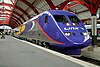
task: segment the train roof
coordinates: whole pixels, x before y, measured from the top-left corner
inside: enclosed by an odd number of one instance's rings
[[[67,15],[73,15],[71,14],[75,15],[75,14],[68,11],[62,10],[51,10],[47,11],[49,12],[53,15],[63,15],[67,13]]]
[[[25,22],[23,23],[26,24],[28,22],[33,20],[44,14],[53,15],[74,15],[76,14],[63,10],[47,10],[49,11],[45,11],[36,16]]]

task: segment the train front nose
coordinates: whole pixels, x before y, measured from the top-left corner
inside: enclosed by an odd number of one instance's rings
[[[90,41],[89,40],[89,34],[88,36],[87,32],[68,32],[70,33],[65,33],[66,37],[69,42],[66,42],[66,46],[70,47],[70,49],[77,49],[75,48],[79,49],[83,48],[89,45]]]
[[[84,39],[84,37],[82,36],[74,36],[71,38],[69,38],[73,41],[71,42],[78,43],[83,43]]]
[[[68,37],[69,34],[67,33],[64,34],[66,35],[68,39],[69,40],[74,43],[83,43],[87,40],[88,36],[89,35],[85,32],[70,32],[70,37],[69,35]]]

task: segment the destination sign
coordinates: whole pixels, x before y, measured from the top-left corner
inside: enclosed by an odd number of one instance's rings
[[[84,30],[84,28],[80,27],[70,27],[66,28],[65,26],[64,30],[80,30],[78,29]]]

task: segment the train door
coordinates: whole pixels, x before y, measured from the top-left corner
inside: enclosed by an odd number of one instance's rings
[[[57,29],[54,21],[52,17],[50,16],[52,15],[45,15],[44,20],[44,27],[43,27],[47,35],[48,34],[51,38],[58,39],[56,37],[58,32],[56,32],[56,28]]]
[[[52,33],[52,28],[54,27],[52,23],[52,19],[51,16],[47,15],[45,15],[44,18],[44,24],[43,29],[44,29],[46,33],[50,35],[51,31]],[[54,30],[54,29],[53,28],[53,30]]]
[[[55,36],[57,36],[56,32],[55,29],[56,31],[56,26],[52,17],[50,16],[52,15],[45,14],[43,15],[42,16],[40,19],[41,24],[40,22],[42,28],[44,31],[49,37],[57,39]],[[43,40],[51,42],[50,41],[45,35],[44,37],[44,33],[42,34],[41,32],[41,36]]]
[[[43,18],[44,16],[43,28],[45,31],[48,24],[48,16],[49,15],[45,14],[44,14]]]
[[[44,28],[45,30],[45,27],[48,21],[48,15],[47,14],[43,14],[43,15],[39,17],[39,23],[43,30]]]

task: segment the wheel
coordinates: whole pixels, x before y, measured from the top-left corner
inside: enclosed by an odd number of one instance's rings
[[[23,39],[26,41],[27,41],[27,38]]]
[[[39,40],[33,40],[34,44],[40,45],[39,44]]]
[[[32,43],[36,44],[36,40],[32,39]]]
[[[1,39],[5,39],[4,35],[3,37],[2,35]]]
[[[38,41],[38,45],[41,46],[42,46],[42,42],[40,41]]]
[[[50,48],[49,43],[45,42],[43,42],[43,47],[50,49],[48,48]]]

